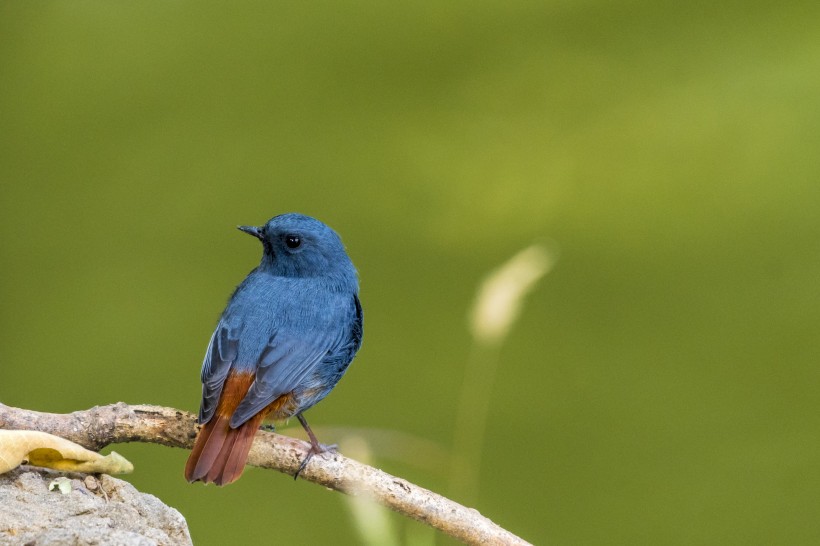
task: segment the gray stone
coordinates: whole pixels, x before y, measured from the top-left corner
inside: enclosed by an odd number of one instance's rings
[[[178,511],[165,505],[153,495],[139,492],[128,482],[105,475],[97,480],[93,478],[80,479],[84,475],[72,474],[72,491],[63,495],[57,488],[49,492],[49,482],[62,474],[29,467],[21,467],[0,476],[0,545],[51,546],[171,546],[192,544],[186,521]]]

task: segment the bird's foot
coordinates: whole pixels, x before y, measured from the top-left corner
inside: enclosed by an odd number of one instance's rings
[[[328,445],[316,443],[317,444],[312,444],[306,456],[301,463],[294,476],[294,480],[296,480],[300,474],[305,468],[314,455],[326,453],[338,453],[338,445],[334,444]]]
[[[262,430],[268,432],[275,432],[275,425],[268,423],[260,425],[260,430]]]
[[[311,446],[306,457],[302,462],[294,475],[294,480],[298,478],[299,474],[304,470],[310,460],[315,454],[319,454],[337,450],[337,444],[329,445],[320,444],[308,424],[302,413],[301,412],[296,414],[296,416],[308,435]]]

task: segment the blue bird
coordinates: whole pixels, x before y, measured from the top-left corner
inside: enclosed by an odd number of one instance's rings
[[[305,215],[290,213],[274,217],[262,227],[239,226],[240,230],[259,239],[264,247],[261,262],[234,291],[211,337],[201,370],[202,396],[198,422],[203,424],[185,468],[186,480],[227,485],[241,476],[255,433],[265,419],[280,421],[296,415],[311,440],[311,449],[296,474],[304,468],[311,456],[324,451],[303,416],[303,412],[322,400],[340,380],[361,345],[363,329],[363,315],[358,296],[358,276],[339,236],[324,223]]]

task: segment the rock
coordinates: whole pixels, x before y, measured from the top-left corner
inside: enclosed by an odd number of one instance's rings
[[[165,505],[153,495],[139,492],[130,483],[105,475],[97,479],[76,474],[71,475],[71,491],[67,494],[60,493],[59,487],[49,491],[50,482],[63,474],[29,467],[21,467],[0,476],[0,545],[43,546],[53,545],[90,546],[171,546],[192,544],[186,521],[178,511]]]

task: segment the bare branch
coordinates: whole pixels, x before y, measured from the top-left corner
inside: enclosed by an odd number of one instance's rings
[[[467,544],[496,545],[525,545],[529,543],[498,526],[478,512],[404,480],[336,453],[314,456],[300,476],[304,479],[349,495],[366,496],[399,513],[427,524]],[[194,414],[166,407],[118,403],[66,414],[51,414],[10,407],[0,404],[0,428],[6,429],[43,431],[68,439],[96,451],[110,444],[130,442],[156,443],[168,446],[191,449],[197,430]],[[300,440],[260,430],[249,455],[248,464],[293,475],[308,452],[309,444]]]

